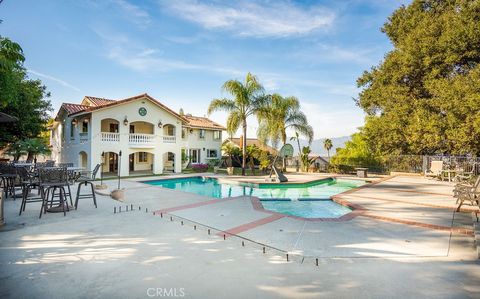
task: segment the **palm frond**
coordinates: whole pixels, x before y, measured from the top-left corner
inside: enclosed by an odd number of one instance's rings
[[[292,128],[301,135],[307,138],[309,145],[313,140],[314,135],[313,128],[309,125],[304,125],[292,124],[291,127]]]
[[[235,110],[236,108],[235,102],[229,99],[224,98],[222,99],[216,99],[212,100],[208,108],[207,112],[209,115],[215,111],[222,111],[231,112]]]
[[[233,136],[238,129],[242,123],[242,119],[240,114],[239,111],[235,111],[230,114],[227,119],[227,133],[231,136]]]

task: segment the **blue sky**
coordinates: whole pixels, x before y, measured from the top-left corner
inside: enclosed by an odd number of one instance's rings
[[[385,35],[380,32],[380,28],[390,14],[402,4],[409,4],[406,0],[296,1],[209,1],[115,0],[93,1],[4,0],[0,7],[0,35],[9,37],[22,45],[27,59],[25,65],[31,78],[40,78],[52,94],[51,101],[56,111],[63,101],[77,103],[86,95],[117,99],[125,98],[146,92],[178,112],[181,107],[187,113],[204,116],[211,99],[226,96],[221,90],[222,83],[230,79],[243,79],[247,71],[257,75],[268,92],[277,92],[285,96],[297,96],[315,131],[315,138],[351,135],[363,122],[363,113],[356,107],[352,98],[357,96],[356,80],[362,72],[379,63],[391,46]],[[210,116],[213,120],[225,124],[226,113],[216,113]],[[253,118],[249,124],[249,137],[254,136],[257,124]]]

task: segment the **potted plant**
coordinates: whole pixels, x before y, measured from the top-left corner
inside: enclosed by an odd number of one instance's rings
[[[233,160],[233,156],[238,152],[238,148],[233,145],[230,143],[225,143],[222,147],[223,152],[227,155],[226,163],[227,165],[227,174],[229,175],[233,175],[234,173]]]

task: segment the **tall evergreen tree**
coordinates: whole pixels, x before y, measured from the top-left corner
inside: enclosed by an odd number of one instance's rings
[[[22,48],[16,43],[7,38],[0,37],[0,107],[1,111],[10,115],[17,117],[18,121],[7,126],[5,125],[0,126],[0,148],[22,139],[38,137],[44,130],[49,117],[48,113],[51,109],[50,101],[44,99],[50,95],[39,80],[32,80],[28,78],[26,71],[23,65],[25,59]]]
[[[382,154],[426,154],[441,153],[462,154],[467,153],[480,154],[480,1],[458,0],[443,1],[435,0],[414,0],[410,5],[400,7],[389,18],[382,29],[393,44],[394,49],[386,54],[382,63],[365,72],[358,80],[358,86],[363,88],[356,103],[367,113],[366,122],[362,132],[373,150]]]

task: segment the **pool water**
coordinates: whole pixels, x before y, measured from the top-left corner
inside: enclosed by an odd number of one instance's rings
[[[265,209],[294,216],[309,218],[336,218],[351,212],[349,208],[331,201],[330,197],[334,195],[363,185],[365,181],[336,179],[330,179],[304,184],[291,184],[277,185],[261,184],[260,187],[255,187],[221,183],[215,178],[194,177],[184,178],[148,181],[143,182],[147,184],[173,189],[216,198],[225,198],[239,196],[254,196],[260,198],[262,204]]]

